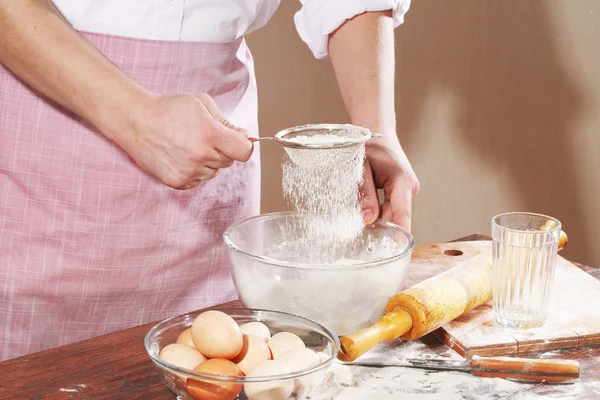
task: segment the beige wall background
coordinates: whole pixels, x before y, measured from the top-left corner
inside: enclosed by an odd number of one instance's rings
[[[396,31],[397,75],[395,90],[397,97],[398,135],[420,179],[421,191],[414,204],[413,233],[419,244],[445,241],[476,232],[489,233],[491,216],[505,211],[531,211],[549,214],[560,219],[571,241],[562,255],[574,261],[600,266],[600,218],[598,213],[600,193],[600,3],[595,0],[414,0],[405,24]],[[262,135],[270,135],[283,128],[306,123],[347,122],[347,117],[328,60],[315,60],[293,28],[293,15],[300,3],[286,0],[269,25],[248,38],[256,60]],[[260,145],[263,162],[263,213],[285,209],[281,194],[281,149],[272,143]]]

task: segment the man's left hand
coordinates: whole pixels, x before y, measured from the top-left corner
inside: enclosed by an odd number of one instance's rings
[[[361,190],[362,200],[361,207],[366,224],[372,223],[378,218],[390,221],[410,231],[411,229],[412,203],[419,190],[419,182],[404,152],[399,144],[369,143],[366,147],[366,154],[363,185]],[[376,189],[384,189],[384,203],[380,206]]]

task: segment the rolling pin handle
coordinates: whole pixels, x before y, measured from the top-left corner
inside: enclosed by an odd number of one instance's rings
[[[345,362],[350,362],[355,360],[376,345],[382,342],[396,339],[408,332],[412,329],[412,320],[409,313],[401,309],[397,309],[384,315],[372,326],[364,329],[352,334],[345,336],[340,339],[341,348],[338,355],[338,359]]]

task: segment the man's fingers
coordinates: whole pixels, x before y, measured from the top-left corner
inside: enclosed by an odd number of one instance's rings
[[[248,133],[246,130],[236,127],[224,117],[212,97],[206,94],[198,94],[194,96],[202,103],[213,118],[213,121],[209,121],[215,132],[213,146],[220,152],[231,159],[245,162],[251,157],[253,149],[253,144],[247,139]]]
[[[220,117],[216,118],[214,118],[224,126],[228,128],[236,131],[242,134],[246,137],[250,136],[249,135],[248,131],[246,129],[239,127],[236,126],[228,120],[221,115],[219,111],[219,113]]]
[[[194,188],[204,181],[207,181],[216,177],[220,172],[220,170],[206,167],[204,167],[198,173],[195,177],[190,179],[183,185],[179,187],[176,187],[176,189],[183,190],[189,190]]]
[[[220,121],[223,125],[240,133],[246,137],[250,136],[249,135],[249,132],[245,129],[234,125],[229,121],[226,119],[222,119],[224,120]]]
[[[211,160],[206,162],[206,166],[210,168],[218,170],[218,169],[222,169],[231,167],[233,165],[234,161],[233,159],[226,156],[222,153],[215,150],[215,155]]]
[[[379,215],[379,202],[371,168],[369,162],[366,160],[364,170],[363,184],[361,188],[361,209],[365,223],[370,224],[375,222]]]
[[[206,181],[214,178],[218,175],[220,170],[218,169],[209,168],[205,168],[203,173],[201,177],[202,181]]]
[[[195,97],[202,102],[208,111],[214,119],[222,125],[232,130],[234,130],[248,137],[248,132],[246,129],[242,128],[236,126],[228,120],[227,120],[218,107],[216,103],[212,97],[207,94],[196,94]]]
[[[220,125],[215,127],[217,132],[214,138],[214,148],[225,156],[235,160],[244,162],[248,161],[252,154],[253,150],[253,144],[247,137],[236,131],[219,124]]]
[[[409,210],[408,212],[406,212],[398,213],[395,217],[393,222],[400,226],[404,228],[409,232],[411,232],[411,215]]]
[[[226,121],[225,117],[224,117],[213,98],[210,95],[203,93],[199,94],[194,95],[206,108],[213,118],[219,122]]]
[[[183,190],[187,190],[192,189],[198,186],[202,181],[201,179],[197,179],[187,183],[181,188],[179,189]]]
[[[381,210],[382,208],[381,215],[381,219],[388,221],[393,221],[393,215],[392,211],[391,204],[389,201],[385,201],[382,205]]]
[[[411,230],[412,208],[413,192],[413,186],[409,184],[405,179],[397,179],[390,187],[389,206],[392,216],[391,221],[396,224],[404,228],[410,232]]]

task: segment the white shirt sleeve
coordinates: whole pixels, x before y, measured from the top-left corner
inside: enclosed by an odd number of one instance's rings
[[[404,22],[404,17],[410,6],[411,0],[301,0],[302,8],[296,14],[294,18],[297,30],[301,38],[310,48],[316,58],[325,58],[328,54],[328,45],[329,35],[342,25],[345,21],[365,12],[392,10],[394,29]]]

